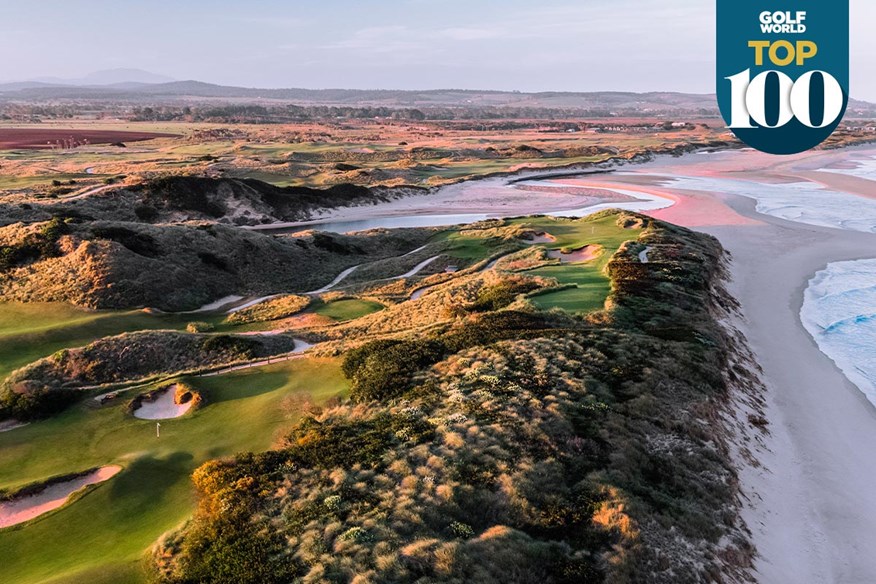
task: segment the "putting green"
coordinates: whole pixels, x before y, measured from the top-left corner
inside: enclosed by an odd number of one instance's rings
[[[79,500],[30,522],[0,531],[0,582],[23,584],[50,581],[67,583],[100,581],[95,575],[117,574],[106,582],[142,582],[146,576],[141,566],[145,552],[165,532],[181,524],[193,511],[194,495],[189,476],[196,467],[207,460],[243,451],[262,451],[268,449],[280,431],[294,422],[307,402],[320,403],[331,397],[343,395],[347,388],[337,360],[303,358],[214,377],[185,379],[206,396],[206,406],[179,419],[161,421],[161,438],[156,437],[156,422],[137,419],[124,413],[124,398],[112,407],[96,408],[88,399],[59,416],[0,435],[0,488],[12,488],[53,476],[114,463],[125,467],[118,476],[87,491]]]
[[[345,299],[329,302],[319,306],[314,309],[315,313],[332,319],[341,322],[353,320],[384,309],[383,305],[377,302],[354,299]]]
[[[604,252],[595,260],[584,263],[550,266],[529,270],[524,273],[554,278],[561,284],[575,287],[536,295],[531,300],[536,307],[543,310],[558,308],[571,312],[585,313],[601,309],[610,291],[610,281],[604,270],[611,257],[624,242],[637,239],[642,229],[626,229],[617,225],[616,214],[576,220],[545,218],[528,218],[513,221],[519,224],[549,233],[557,239],[548,247],[552,249],[572,248],[577,249],[590,244],[603,245]]]

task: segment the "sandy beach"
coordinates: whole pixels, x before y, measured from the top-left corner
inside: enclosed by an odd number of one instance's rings
[[[650,214],[716,236],[732,255],[730,292],[740,301],[743,314],[743,331],[763,371],[768,434],[754,451],[757,464],[739,460],[745,518],[759,553],[756,576],[763,584],[779,584],[791,582],[860,584],[876,582],[876,493],[876,409],[819,348],[800,322],[803,293],[811,277],[832,262],[876,257],[876,235],[802,224],[756,213],[754,199],[717,193],[672,193],[677,205]],[[830,188],[854,193],[860,179],[816,171],[795,171],[791,162],[783,161],[777,177],[808,174],[827,175]],[[649,183],[644,176],[640,180],[620,179],[616,184],[628,187],[628,182]],[[731,174],[742,173],[745,164],[737,160]],[[767,169],[757,169],[757,181],[766,178]],[[837,153],[821,153],[823,159],[837,158]],[[610,187],[612,181],[601,180],[599,186]],[[654,189],[665,195],[666,188]]]
[[[876,254],[876,236],[808,226],[760,216],[761,225],[738,227],[711,227],[702,229],[718,237],[727,250],[733,254],[731,292],[740,301],[746,321],[745,333],[762,368],[767,386],[766,416],[770,423],[766,449],[756,454],[762,467],[743,466],[742,483],[747,496],[746,518],[761,556],[757,569],[763,583],[798,582],[870,583],[876,580],[876,557],[870,552],[876,544],[876,456],[876,409],[817,346],[799,320],[805,286],[814,273],[833,261],[867,258]],[[755,216],[753,202],[744,198],[727,202],[743,215]]]

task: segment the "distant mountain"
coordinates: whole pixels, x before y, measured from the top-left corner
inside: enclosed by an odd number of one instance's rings
[[[158,84],[171,82],[175,80],[170,77],[153,73],[139,69],[121,68],[94,72],[80,78],[59,78],[55,77],[39,78],[30,80],[51,85],[70,86],[108,86],[130,84]]]

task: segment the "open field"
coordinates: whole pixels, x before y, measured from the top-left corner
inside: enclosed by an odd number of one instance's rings
[[[611,157],[628,158],[652,149],[666,149],[693,143],[730,140],[724,130],[699,121],[687,128],[603,132],[587,128],[607,125],[607,121],[568,120],[578,131],[559,132],[539,120],[526,120],[508,129],[492,124],[460,126],[451,122],[352,119],[340,121],[330,120],[271,125],[219,124],[176,122],[78,122],[70,124],[48,122],[37,125],[0,125],[0,135],[23,136],[34,131],[36,136],[74,135],[89,136],[140,136],[147,141],[132,142],[127,149],[100,145],[95,141],[65,150],[32,150],[11,139],[5,148],[0,141],[0,189],[51,196],[51,182],[75,180],[80,187],[122,175],[129,184],[168,174],[206,175],[256,179],[280,186],[326,186],[343,183],[392,186],[407,185],[434,186],[470,178],[528,168],[545,168],[598,162]],[[644,118],[635,124],[649,123]],[[654,125],[664,123],[653,118]]]
[[[94,487],[73,503],[22,526],[0,531],[0,581],[24,584],[47,581],[70,583],[91,582],[98,571],[109,582],[145,582],[140,565],[145,550],[164,532],[179,525],[191,514],[194,494],[189,475],[202,461],[243,451],[263,451],[271,445],[277,432],[312,405],[344,394],[346,384],[335,360],[300,359],[208,378],[189,378],[185,381],[206,396],[206,406],[181,418],[161,422],[161,439],[155,437],[155,423],[127,415],[122,404],[96,409],[87,401],[57,417],[0,435],[0,488],[12,488],[60,474],[112,463],[123,465],[124,471],[107,483]]]
[[[81,146],[145,141],[156,138],[171,137],[173,135],[148,132],[124,131],[92,129],[34,128],[6,128],[0,127],[0,150],[55,149],[68,149]]]

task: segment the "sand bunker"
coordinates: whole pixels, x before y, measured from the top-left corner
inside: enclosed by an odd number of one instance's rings
[[[578,263],[587,262],[597,258],[601,253],[603,249],[601,245],[588,245],[579,249],[565,253],[560,250],[550,250],[546,253],[550,259],[558,259],[563,263]]]
[[[193,405],[195,400],[190,398],[184,403],[176,403],[176,395],[178,386],[175,384],[170,386],[163,392],[150,401],[143,400],[133,414],[136,418],[151,420],[156,420],[176,418],[185,414]]]
[[[523,240],[524,243],[529,244],[543,244],[552,243],[556,242],[556,238],[548,233],[542,233],[534,235],[531,239]]]
[[[651,246],[647,246],[645,249],[638,254],[638,258],[641,263],[649,263],[649,257],[648,255],[652,248]]]
[[[25,522],[62,506],[67,502],[71,495],[87,486],[103,482],[113,477],[123,469],[119,466],[113,465],[103,467],[84,475],[65,481],[52,484],[37,493],[9,501],[0,502],[0,529]]]
[[[23,423],[16,420],[8,420],[0,422],[0,432],[5,432],[13,430],[28,425],[28,423]]]

